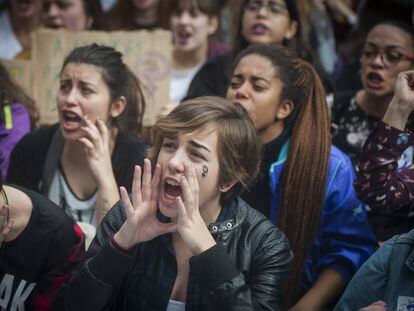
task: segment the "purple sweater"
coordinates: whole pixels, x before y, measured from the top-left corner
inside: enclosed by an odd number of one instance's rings
[[[12,150],[18,141],[27,133],[31,130],[30,118],[28,110],[20,103],[14,103],[4,107],[0,114],[2,116],[0,124],[0,153],[2,156],[3,160],[0,167],[0,172],[4,178],[5,177],[9,163],[9,158]]]

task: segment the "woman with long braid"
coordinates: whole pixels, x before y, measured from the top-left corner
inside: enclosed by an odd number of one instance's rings
[[[300,59],[284,48],[270,45],[252,45],[239,54],[236,59],[227,98],[233,104],[243,106],[248,112],[256,127],[263,146],[263,155],[260,174],[255,184],[242,197],[251,205],[269,217],[289,238],[295,257],[285,298],[291,310],[322,310],[335,302],[346,284],[355,272],[372,253],[377,243],[368,225],[365,208],[355,196],[352,184],[354,176],[351,164],[347,156],[331,145],[329,115],[322,83],[312,66]]]

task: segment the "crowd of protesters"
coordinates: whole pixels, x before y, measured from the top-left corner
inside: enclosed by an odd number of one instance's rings
[[[414,309],[414,1],[407,0],[0,0],[0,310],[275,310],[308,311],[326,310],[407,311]],[[67,54],[56,75],[59,82],[56,97],[57,124],[42,124],[39,104],[2,64],[2,60],[31,59],[32,33],[41,27],[71,31],[171,31],[171,74],[166,102],[160,103],[155,124],[144,130],[143,119],[148,102],[143,84],[127,66],[122,54],[114,48],[96,43],[75,47]]]

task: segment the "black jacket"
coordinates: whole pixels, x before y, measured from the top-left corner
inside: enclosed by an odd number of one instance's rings
[[[267,219],[240,199],[236,199],[222,210],[217,222],[208,226],[217,244],[201,254],[190,259],[190,272],[187,295],[186,310],[281,310],[283,302],[282,292],[290,263],[293,257],[286,236]],[[109,240],[112,235],[119,230],[126,218],[123,206],[119,202],[107,215],[98,229],[97,234],[88,251],[89,259],[73,277],[62,292],[56,310],[165,310],[169,300],[176,276],[176,264],[171,241],[171,235],[165,235],[137,245],[131,254],[127,254],[116,249]]]

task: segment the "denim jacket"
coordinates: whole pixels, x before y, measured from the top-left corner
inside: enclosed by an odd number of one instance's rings
[[[306,261],[301,287],[305,293],[317,280],[321,272],[328,268],[337,271],[343,278],[345,283],[349,282],[353,275],[364,262],[369,258],[378,244],[369,226],[365,206],[356,198],[354,189],[352,185],[355,175],[349,158],[333,145],[331,151],[324,206],[314,244]],[[272,193],[270,218],[272,222],[276,223],[279,204],[282,191],[282,174],[288,151],[289,140],[283,147],[276,162],[270,166],[270,185]]]
[[[414,229],[406,234],[395,236],[386,242],[362,267],[356,274],[349,284],[345,291],[343,296],[334,310],[339,311],[356,310],[369,305],[379,300],[383,300],[392,311],[410,311],[414,310]]]

